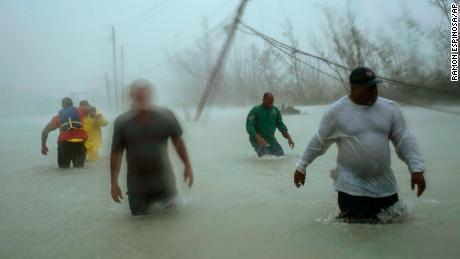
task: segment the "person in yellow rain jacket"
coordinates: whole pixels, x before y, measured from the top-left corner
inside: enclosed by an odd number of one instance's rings
[[[88,138],[85,143],[86,148],[87,152],[87,159],[90,161],[95,161],[99,159],[99,155],[98,151],[101,146],[102,142],[102,136],[101,127],[107,126],[108,122],[106,118],[99,112],[97,111],[95,107],[91,106],[87,100],[80,101],[80,107],[88,107],[89,111],[88,115],[83,118],[83,126],[85,131],[87,132]]]

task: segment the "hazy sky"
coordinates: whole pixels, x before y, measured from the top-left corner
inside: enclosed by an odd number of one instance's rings
[[[166,59],[165,51],[172,54],[190,45],[202,33],[202,21],[204,16],[208,17],[210,28],[234,12],[239,0],[84,0],[75,1],[61,0],[0,0],[0,89],[17,92],[25,90],[35,89],[37,95],[51,95],[56,96],[70,92],[104,87],[102,79],[106,71],[111,74],[112,68],[110,26],[115,25],[117,29],[118,43],[123,43],[126,50],[126,72],[128,80]],[[318,4],[331,7],[336,6],[345,13],[346,0],[250,0],[243,20],[261,31],[278,38],[282,39],[282,30],[280,24],[289,18],[294,26],[295,32],[300,39],[302,48],[308,49],[308,38],[312,35],[318,35],[324,27],[325,21]],[[353,9],[361,16],[359,21],[366,27],[370,35],[384,33],[394,33],[395,23],[404,11],[427,28],[439,22],[439,15],[423,0],[392,0],[384,1],[356,0],[352,2]],[[156,81],[174,72],[155,69],[141,75]],[[164,92],[166,86],[159,86]]]

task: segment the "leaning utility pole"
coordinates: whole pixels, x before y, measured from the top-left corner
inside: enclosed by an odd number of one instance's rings
[[[108,105],[108,108],[111,113],[112,110],[111,93],[110,89],[109,78],[107,73],[105,73],[106,89]]]
[[[117,80],[117,72],[116,53],[116,41],[115,28],[116,27],[112,26],[112,38],[113,58],[113,75],[114,95],[114,105],[115,111],[118,111],[119,107],[118,87]]]
[[[207,99],[210,93],[215,86],[222,66],[225,60],[232,42],[233,42],[237,27],[243,14],[245,6],[249,0],[241,0],[240,4],[239,6],[228,36],[219,55],[217,62],[213,68],[210,76],[207,82],[206,87],[200,99],[197,109],[196,114],[195,121],[199,120],[200,117]]]

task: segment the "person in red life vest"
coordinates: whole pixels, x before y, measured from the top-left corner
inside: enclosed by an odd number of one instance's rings
[[[83,119],[87,111],[84,109],[74,107],[72,100],[68,97],[62,98],[62,108],[45,127],[42,132],[41,141],[42,139],[41,152],[43,155],[47,155],[49,151],[46,144],[49,132],[53,131],[59,128],[60,132],[58,138],[58,164],[59,168],[69,168],[72,161],[73,167],[83,167],[86,156],[86,149],[84,143],[87,139],[87,134],[83,128]]]

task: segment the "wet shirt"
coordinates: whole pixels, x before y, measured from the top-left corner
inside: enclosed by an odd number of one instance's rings
[[[72,129],[68,131],[65,131],[61,129],[58,138],[58,142],[64,141],[75,142],[81,142],[87,140],[87,133],[82,129]],[[50,128],[50,130],[54,130],[59,129],[62,123],[58,115],[57,115],[53,117],[48,125]],[[85,111],[81,108],[77,108],[77,109],[81,123],[82,122],[85,115]]]
[[[163,108],[157,107],[149,111],[142,112],[142,114],[131,111],[121,115],[115,120],[112,144],[112,152],[118,152],[126,150],[126,156],[128,168],[127,175],[128,194],[142,194],[175,195],[176,191],[175,180],[171,165],[167,151],[167,142],[169,138],[176,138],[182,136],[182,130],[176,118],[170,110]]]
[[[281,114],[278,108],[274,106],[267,108],[261,104],[252,108],[249,113],[247,117],[246,126],[246,130],[249,135],[251,144],[256,149],[259,145],[256,138],[256,133],[260,135],[269,145],[274,145],[278,143],[275,137],[275,132],[277,128],[281,133],[287,132],[287,129],[284,123],[283,123]]]
[[[310,141],[302,157],[297,164],[297,170],[305,173],[306,167],[317,157],[324,154],[331,144],[336,143],[338,148],[337,167],[333,176],[336,190],[344,192],[351,195],[373,197],[385,197],[395,194],[398,190],[396,180],[391,167],[389,140],[393,143],[398,156],[408,165],[410,172],[420,172],[425,170],[423,161],[418,149],[415,139],[408,130],[399,107],[392,101],[379,97],[374,105],[368,106],[354,104],[348,96],[344,96],[331,106],[326,112],[315,135]]]

